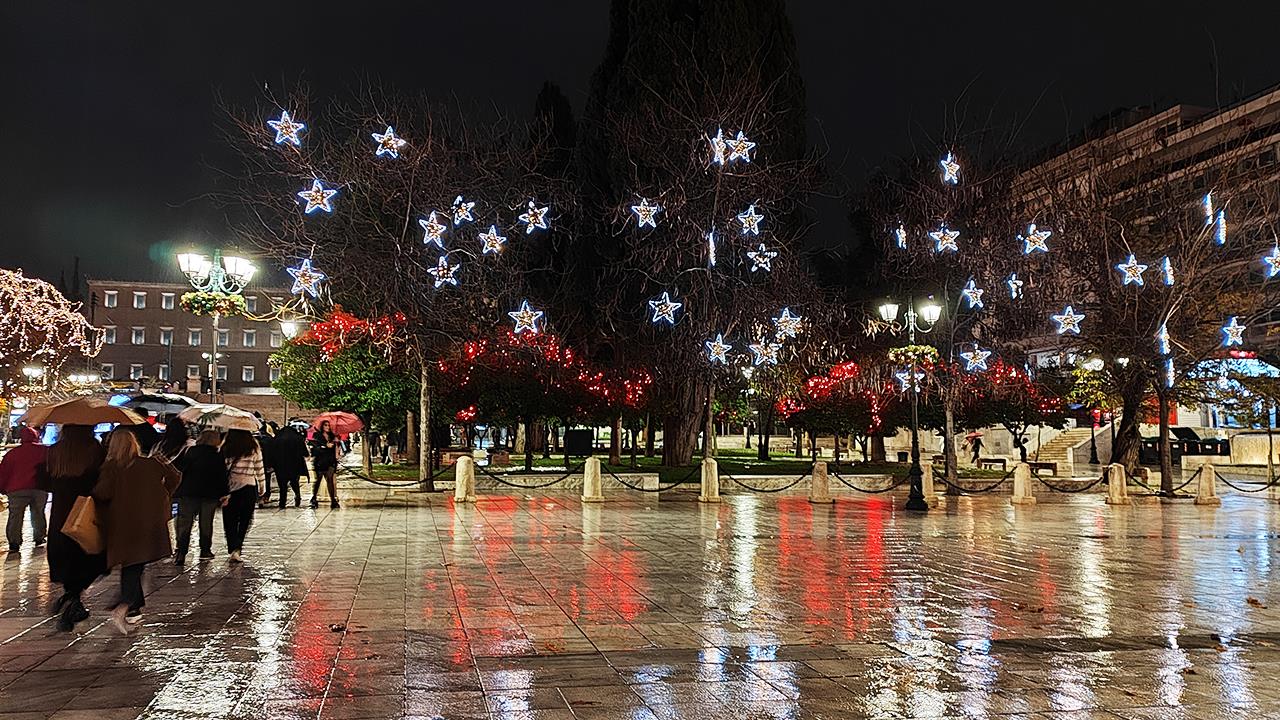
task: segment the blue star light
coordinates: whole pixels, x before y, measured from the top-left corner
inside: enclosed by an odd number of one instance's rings
[[[293,121],[289,113],[282,110],[280,118],[276,120],[270,120],[266,123],[276,131],[276,136],[275,141],[277,144],[290,143],[295,146],[301,146],[301,141],[298,133],[306,128],[305,124]]]
[[[482,254],[496,254],[500,252],[507,241],[506,237],[499,234],[496,229],[496,226],[491,225],[487,232],[480,233],[478,237],[482,243]]]
[[[746,254],[753,263],[751,271],[763,270],[767,272],[771,271],[771,264],[773,259],[778,255],[777,251],[768,250],[762,242],[756,250],[748,251]]]
[[[759,226],[764,217],[762,214],[757,213],[754,204],[750,204],[746,210],[736,216],[742,227],[741,234],[746,235],[746,234],[759,235]]]
[[[398,158],[399,152],[407,143],[407,141],[396,136],[392,126],[388,125],[384,133],[372,133],[372,136],[378,146],[374,154],[379,157],[386,155],[392,158]]]
[[[527,331],[535,334],[540,331],[537,326],[537,321],[544,315],[543,311],[533,310],[530,306],[527,300],[523,300],[520,308],[516,311],[508,312],[509,317],[515,321],[515,325],[514,334],[520,334]]]
[[[465,222],[473,221],[474,219],[471,211],[477,204],[473,201],[469,202],[464,200],[462,195],[458,195],[453,202],[452,209],[453,224],[457,226]]]
[[[446,254],[441,256],[438,260],[437,266],[433,268],[428,268],[427,272],[434,277],[434,287],[439,288],[443,285],[448,284],[458,286],[457,272],[460,266],[457,264],[450,265]]]
[[[752,365],[757,366],[765,364],[778,365],[778,354],[781,348],[780,344],[761,338],[760,340],[748,346],[753,355]]]
[[[1171,286],[1175,284],[1175,279],[1171,261],[1169,256],[1164,256],[1162,259],[1162,265],[1163,281],[1166,286]]]
[[[985,307],[981,297],[985,291],[977,287],[974,279],[970,279],[965,288],[961,291],[963,295],[968,302],[968,307],[971,309]]]
[[[304,213],[309,214],[319,210],[332,214],[331,198],[339,192],[335,189],[326,189],[319,179],[313,179],[312,187],[296,194],[306,202]]]
[[[639,204],[631,206],[631,211],[635,214],[639,229],[648,226],[652,228],[656,228],[656,215],[662,211],[662,206],[655,204],[650,205],[646,198],[641,198]]]
[[[713,363],[727,364],[727,352],[732,349],[732,345],[724,342],[722,334],[718,334],[715,339],[706,341],[705,344],[709,360]]]
[[[907,249],[907,233],[904,226],[901,223],[894,232],[895,240],[896,244],[899,249]]]
[[[435,244],[442,250],[444,249],[443,236],[449,227],[442,223],[438,222],[436,211],[431,211],[427,218],[419,219],[419,225],[424,229],[424,244]]]
[[[960,235],[960,231],[951,230],[944,224],[938,230],[927,233],[935,242],[935,252],[939,252],[950,251],[954,252],[958,250],[956,241]]]
[[[987,370],[987,358],[993,353],[989,350],[983,349],[975,345],[973,349],[969,351],[960,353],[961,357],[966,360],[966,371]]]
[[[1277,243],[1270,254],[1262,258],[1267,267],[1267,278],[1273,278],[1280,273],[1280,243]]]
[[[291,291],[294,295],[305,293],[314,298],[319,298],[319,284],[325,280],[327,276],[322,272],[313,268],[311,258],[306,258],[301,261],[300,265],[294,268],[286,268],[287,272],[295,279]]]
[[[1080,323],[1085,319],[1086,315],[1075,313],[1072,306],[1067,305],[1062,314],[1054,315],[1051,316],[1054,322],[1058,325],[1056,333],[1061,335],[1069,332],[1078,335],[1080,334]]]
[[[900,385],[900,389],[905,392],[909,389],[915,392],[920,392],[920,381],[924,379],[925,375],[922,371],[905,371],[897,371],[895,375]]]
[[[525,234],[532,234],[535,229],[545,230],[548,228],[547,215],[549,211],[549,206],[538,208],[533,199],[528,200],[528,208],[525,212],[518,216],[518,220],[525,224]]]
[[[652,323],[657,323],[664,320],[671,325],[675,325],[675,312],[682,307],[682,303],[676,302],[671,299],[668,292],[664,291],[660,299],[648,301],[653,313]]]
[[[1127,262],[1115,265],[1123,274],[1123,285],[1134,284],[1141,286],[1145,285],[1142,275],[1149,266],[1141,264],[1136,261],[1134,254],[1129,255]]]
[[[1008,287],[1011,299],[1021,299],[1023,292],[1024,281],[1018,278],[1017,273],[1012,273],[1005,282],[1006,286]]]
[[[948,152],[946,156],[939,161],[942,171],[942,179],[944,183],[957,184],[960,170],[960,165],[955,161],[952,153]]]
[[[1046,240],[1052,235],[1052,231],[1040,229],[1038,230],[1036,225],[1032,223],[1028,227],[1026,236],[1019,235],[1017,239],[1023,243],[1023,252],[1025,256],[1037,251],[1047,253],[1049,250]]]
[[[1237,316],[1231,316],[1227,325],[1223,326],[1221,330],[1224,336],[1224,347],[1243,345],[1243,336],[1246,326],[1239,324]]]

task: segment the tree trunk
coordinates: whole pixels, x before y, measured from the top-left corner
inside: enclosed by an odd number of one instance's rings
[[[638,467],[637,451],[639,430],[635,428],[630,429],[631,436],[630,441],[630,464],[633,469]]]
[[[1169,421],[1169,407],[1170,399],[1167,391],[1162,390],[1157,392],[1159,415],[1159,434],[1158,438],[1159,460],[1161,475],[1161,495],[1168,496],[1173,496],[1173,466],[1169,438],[1170,434]]]
[[[366,423],[366,429],[360,431],[361,445],[361,458],[362,472],[368,477],[372,477],[372,464],[373,454],[371,446],[371,434]]]
[[[773,409],[771,404],[761,411],[758,430],[757,457],[758,461],[768,461],[772,458],[770,454],[771,448],[771,438],[773,427]]]
[[[1122,415],[1113,445],[1111,462],[1123,464],[1128,472],[1132,473],[1138,465],[1140,443],[1139,424],[1143,392],[1141,388],[1124,393]]]
[[[673,388],[674,409],[663,419],[664,444],[663,451],[663,465],[670,467],[684,466],[691,462],[697,447],[698,436],[703,424],[703,401],[705,397],[704,382],[698,379],[689,379]]]
[[[418,437],[416,426],[417,422],[415,414],[411,409],[406,414],[405,439],[405,458],[411,465],[419,463]]]
[[[948,483],[946,493],[951,494],[959,494],[959,491],[953,485],[958,482],[958,472],[957,455],[954,440],[954,408],[952,402],[948,401],[945,405],[944,443],[945,476]],[[929,453],[921,453],[927,456]]]
[[[644,424],[645,446],[645,457],[653,457],[655,454],[655,434],[653,426],[653,420],[652,413],[647,413]]]
[[[613,466],[617,466],[621,465],[622,443],[622,416],[620,411],[612,418],[609,458],[609,464]]]
[[[870,438],[870,460],[873,462],[885,462],[887,458],[884,435],[875,435]]]
[[[529,418],[525,417],[522,424],[523,433],[524,469],[527,472],[532,472],[533,466],[533,444],[530,440],[532,431],[533,424]],[[517,442],[520,442],[521,438],[517,438]]]

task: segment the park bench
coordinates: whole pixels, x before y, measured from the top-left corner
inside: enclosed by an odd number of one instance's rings
[[[988,468],[993,469],[997,467],[1003,471],[1007,470],[1007,460],[1003,458],[979,458],[976,466],[981,469]]]
[[[1058,464],[1055,462],[1048,462],[1034,461],[1028,463],[1032,472],[1038,476],[1042,470],[1048,470],[1051,476],[1056,476],[1058,471]]]

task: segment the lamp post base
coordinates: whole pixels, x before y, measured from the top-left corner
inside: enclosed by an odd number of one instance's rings
[[[918,462],[914,462],[908,473],[910,489],[910,493],[904,508],[907,510],[919,512],[926,512],[930,509],[923,492],[923,471]]]

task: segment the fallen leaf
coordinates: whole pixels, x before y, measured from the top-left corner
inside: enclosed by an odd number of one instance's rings
[[[1253,607],[1264,609],[1268,607],[1256,598],[1251,596],[1246,599],[1247,604]]]

